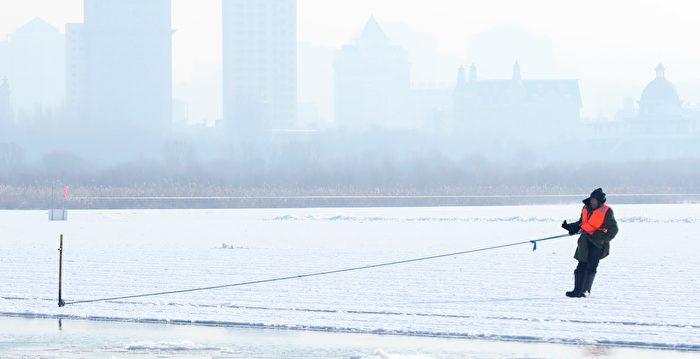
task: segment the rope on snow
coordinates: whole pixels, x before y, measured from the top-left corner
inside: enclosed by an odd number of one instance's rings
[[[539,242],[561,238],[570,236],[568,234],[563,234],[539,239],[516,242],[450,253],[415,258],[381,263],[326,271],[264,279],[240,282],[236,283],[211,286],[147,293],[143,294],[119,296],[85,300],[67,301],[63,305],[71,305],[118,300],[138,298],[176,294],[244,286],[284,281],[342,273],[348,272],[365,270],[431,260],[499,249],[527,244],[533,244],[533,251],[537,250],[537,243]]]

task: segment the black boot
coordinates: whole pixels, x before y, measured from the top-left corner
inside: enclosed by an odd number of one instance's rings
[[[584,271],[578,269],[574,271],[575,281],[575,286],[573,291],[566,292],[566,296],[569,297],[581,297],[583,283],[584,275]]]
[[[590,297],[591,288],[595,278],[596,274],[596,272],[586,271],[582,287],[582,297],[586,297],[586,298]]]

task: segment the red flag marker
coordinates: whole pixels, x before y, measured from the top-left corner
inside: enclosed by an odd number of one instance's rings
[[[69,194],[69,188],[68,186],[64,186],[63,193],[64,199],[67,199]]]

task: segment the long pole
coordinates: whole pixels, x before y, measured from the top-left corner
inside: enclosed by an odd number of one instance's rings
[[[59,252],[59,271],[58,302],[58,306],[61,307],[65,306],[65,303],[62,298],[62,269],[63,247],[63,234],[60,235]]]

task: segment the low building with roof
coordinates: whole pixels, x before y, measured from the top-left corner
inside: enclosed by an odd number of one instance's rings
[[[578,80],[546,80],[542,79],[524,80],[521,74],[521,65],[516,62],[513,67],[512,79],[499,80],[485,80],[478,78],[476,65],[472,64],[468,76],[464,67],[460,67],[454,94],[454,127],[455,131],[478,138],[486,142],[509,138],[521,139],[526,142],[530,136],[537,136],[540,143],[552,142],[546,138],[553,140],[580,125],[580,112],[582,104]]]

